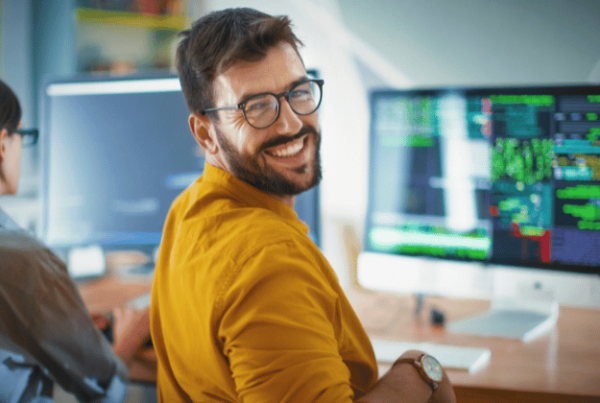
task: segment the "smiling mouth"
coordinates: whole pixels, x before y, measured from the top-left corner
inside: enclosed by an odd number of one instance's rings
[[[292,157],[296,155],[303,149],[306,142],[309,136],[302,136],[302,137],[291,141],[284,144],[268,148],[264,151],[269,155],[280,158],[287,158]]]

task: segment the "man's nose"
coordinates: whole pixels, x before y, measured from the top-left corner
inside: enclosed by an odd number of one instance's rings
[[[280,113],[278,118],[276,122],[275,121],[276,128],[279,133],[297,133],[301,129],[303,124],[301,120],[299,115],[294,112],[286,97],[282,97],[280,101]]]

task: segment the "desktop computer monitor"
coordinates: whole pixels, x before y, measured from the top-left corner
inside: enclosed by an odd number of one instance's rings
[[[587,275],[584,279],[563,282],[561,287],[550,287],[551,297],[565,304],[588,295],[589,279],[597,281],[600,267],[600,86],[556,86],[552,87],[489,88],[453,88],[374,91],[371,96],[369,195],[364,247],[358,262],[358,280],[364,287],[399,292],[472,298],[491,298],[499,293],[513,296],[523,291],[508,288],[527,288],[526,282],[540,289],[545,274],[554,273],[559,277],[566,272]],[[521,271],[527,280],[510,280]]]
[[[91,250],[96,257],[99,246],[102,250],[137,248],[151,254],[160,243],[163,224],[171,204],[176,197],[202,174],[205,160],[203,151],[191,135],[188,123],[189,113],[182,94],[178,77],[170,74],[149,76],[109,77],[87,76],[69,79],[48,81],[43,87],[43,97],[41,139],[43,164],[41,238],[52,248],[60,251]],[[319,223],[318,189],[314,189],[298,197],[296,208],[300,218],[308,224],[313,239],[318,243]],[[85,261],[91,253],[76,254],[76,261]],[[74,270],[74,275],[83,275],[86,270]],[[100,265],[94,264],[95,272],[101,272]]]
[[[162,226],[171,203],[179,193],[201,175],[205,157],[190,133],[187,110],[177,77],[100,78],[89,76],[80,79],[48,82],[45,86],[42,123],[43,203],[42,237],[50,247],[97,245],[156,245],[160,243]]]

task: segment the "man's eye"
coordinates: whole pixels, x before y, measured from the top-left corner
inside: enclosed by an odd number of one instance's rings
[[[293,91],[292,91],[290,95],[291,98],[300,99],[307,99],[311,97],[311,93],[310,90],[306,89],[297,89]]]
[[[258,100],[247,103],[245,109],[247,113],[258,112],[264,111],[264,110],[269,108],[271,103],[267,101],[269,100],[263,99],[265,100]]]

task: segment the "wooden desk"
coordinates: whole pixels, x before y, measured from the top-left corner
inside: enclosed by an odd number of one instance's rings
[[[600,310],[567,308],[561,308],[557,326],[548,333],[529,343],[501,338],[462,335],[448,332],[442,327],[430,326],[429,321],[429,312],[432,305],[445,312],[447,321],[464,318],[486,310],[490,302],[481,301],[435,298],[427,298],[420,318],[415,317],[415,302],[413,297],[371,292],[356,289],[346,292],[370,337],[374,338],[465,346],[482,347],[491,349],[491,358],[488,366],[473,374],[458,370],[447,370],[454,387],[458,402],[484,402],[488,403],[505,402],[517,403],[588,402],[600,402]],[[389,369],[389,364],[380,364],[380,375]]]
[[[374,338],[419,342],[425,341],[433,343],[490,348],[492,354],[489,365],[473,375],[465,371],[449,370],[448,374],[454,386],[458,403],[482,402],[489,403],[509,402],[514,403],[594,402],[600,403],[600,310],[567,308],[561,308],[557,326],[547,334],[529,343],[507,339],[461,335],[448,332],[442,327],[431,326],[428,321],[429,307],[435,306],[443,310],[448,321],[473,315],[488,308],[490,303],[484,301],[432,298],[426,299],[421,319],[414,316],[414,299],[409,296],[401,296],[350,289],[347,294],[369,335]],[[105,312],[116,306],[122,306],[129,300],[148,291],[152,286],[148,283],[121,282],[114,279],[107,278],[80,287],[83,299],[91,312]],[[156,362],[150,354],[149,359],[139,360],[130,366],[130,376],[133,381],[156,382]],[[390,365],[381,363],[380,374],[385,373]]]

